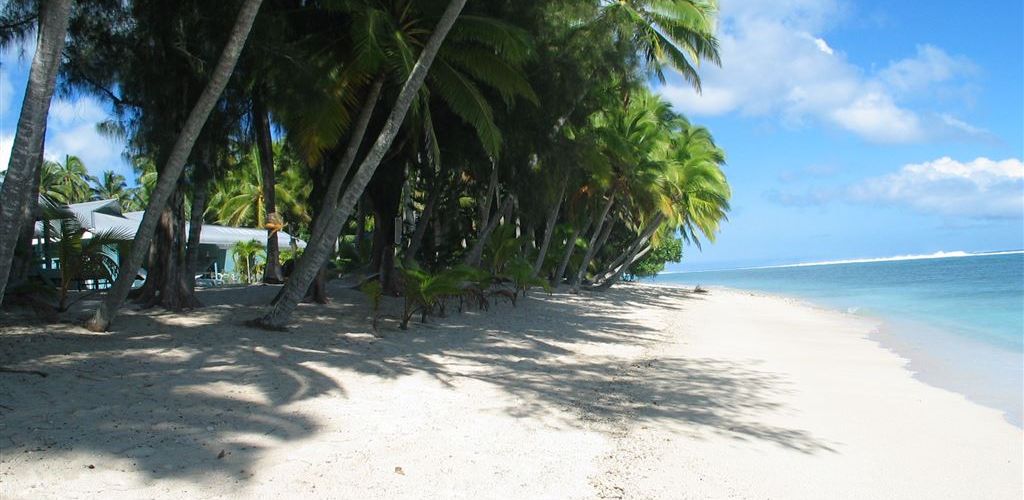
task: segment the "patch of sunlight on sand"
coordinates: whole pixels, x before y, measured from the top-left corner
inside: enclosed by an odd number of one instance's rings
[[[250,385],[241,384],[223,381],[215,382],[198,385],[185,385],[176,387],[172,389],[172,393],[188,396],[206,396],[212,398],[223,398],[232,399],[241,402],[263,405],[268,405],[272,404],[272,400],[260,390]]]

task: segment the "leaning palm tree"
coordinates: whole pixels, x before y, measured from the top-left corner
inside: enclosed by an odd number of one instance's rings
[[[606,288],[617,282],[630,266],[653,248],[651,241],[665,224],[674,231],[678,230],[683,240],[700,248],[700,236],[713,243],[722,221],[727,220],[731,191],[721,166],[725,161],[724,152],[716,146],[707,129],[687,125],[682,129],[673,134],[671,143],[665,152],[662,170],[652,192],[656,206],[655,210],[641,214],[643,228],[620,258],[613,262],[601,278],[599,287]]]
[[[658,171],[662,169],[662,154],[676,118],[668,104],[649,92],[640,92],[623,107],[596,114],[592,119],[592,126],[603,151],[610,161],[610,170],[604,173],[609,184],[588,245],[578,271],[570,280],[570,285],[577,291],[603,241],[611,231],[611,226],[606,227],[605,222],[611,224],[612,214],[611,208],[617,199],[635,203],[641,198],[650,197],[648,190],[654,185]]]
[[[314,227],[314,235],[319,228],[326,236],[309,242],[299,262],[271,310],[251,324],[255,326],[272,329],[281,329],[289,321],[291,314],[307,291],[315,276],[326,262],[343,227],[398,133],[408,111],[420,90],[439,50],[465,5],[466,0],[451,0],[419,55],[418,59],[408,76],[377,138],[359,166],[341,197],[336,203],[332,202],[330,189],[328,193],[329,210],[321,215],[326,219],[322,228]],[[341,163],[350,162],[337,170],[331,180],[332,187],[338,176],[344,179],[359,147],[359,142],[352,141]]]
[[[2,302],[11,268],[15,248],[22,225],[31,221],[26,211],[36,193],[32,192],[33,177],[39,175],[41,156],[48,114],[67,33],[72,4],[72,0],[48,0],[39,2],[37,41],[21,111],[19,117],[6,174],[0,190],[0,302]]]
[[[245,0],[240,10],[227,42],[203,92],[192,109],[173,146],[150,199],[136,233],[128,259],[123,263],[122,270],[109,294],[85,326],[92,331],[106,331],[119,308],[128,296],[135,275],[138,271],[153,239],[158,221],[168,201],[173,193],[194,145],[211,112],[217,103],[233,72],[263,0]]]

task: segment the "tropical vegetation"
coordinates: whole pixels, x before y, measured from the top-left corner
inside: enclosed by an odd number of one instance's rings
[[[699,91],[701,64],[719,64],[715,0],[551,0],[546,2],[439,0],[235,0],[227,2],[134,0],[44,0],[12,0],[0,9],[0,47],[23,40],[38,29],[30,99],[25,101],[0,205],[0,298],[11,266],[11,236],[23,227],[35,175],[41,178],[37,192],[61,203],[109,197],[145,213],[115,284],[87,326],[105,331],[128,296],[136,271],[145,264],[148,287],[134,299],[175,309],[198,306],[186,278],[195,274],[193,255],[203,221],[267,229],[267,240],[236,249],[249,281],[285,284],[253,325],[275,329],[287,326],[299,301],[326,301],[325,281],[338,272],[361,275],[364,291],[375,305],[383,295],[404,297],[403,328],[416,316],[443,315],[455,303],[485,308],[495,300],[515,301],[533,287],[602,290],[629,276],[647,276],[682,257],[683,246],[713,241],[729,209],[730,189],[723,170],[725,155],[708,130],[687,120],[647,85],[675,72]],[[111,171],[92,179],[79,160],[40,164],[39,124],[54,90],[90,94],[114,111],[103,131],[121,138],[137,175],[133,188]],[[307,241],[301,254],[278,248],[276,232],[282,229]],[[292,260],[285,274],[282,253]]]

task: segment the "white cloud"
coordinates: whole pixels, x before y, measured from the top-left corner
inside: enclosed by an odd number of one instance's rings
[[[692,113],[703,115],[718,115],[731,111],[737,107],[738,100],[734,92],[725,88],[705,88],[702,94],[698,95],[689,88],[678,86],[667,86],[660,89],[663,96],[679,108],[687,110]]]
[[[821,34],[832,20],[842,18],[843,6],[836,1],[788,0],[748,0],[722,3],[719,31],[720,48],[723,64],[721,68],[702,66],[703,94],[698,96],[687,84],[662,86],[658,91],[683,112],[695,115],[718,115],[734,112],[749,116],[775,117],[788,126],[803,126],[816,123],[831,123],[873,142],[911,142],[966,133],[966,128],[936,117],[939,113],[914,110],[906,101],[926,101],[932,86],[956,84],[960,78],[973,74],[977,70],[968,59],[948,55],[938,47],[922,44],[911,57],[891,62],[877,72],[851,63],[841,51],[829,44]],[[972,126],[952,116],[961,125]]]
[[[951,80],[957,77],[974,74],[977,70],[975,64],[965,57],[952,57],[940,49],[931,45],[922,45],[917,47],[917,51],[914,57],[894,62],[880,72],[879,78],[895,91],[902,92],[915,92],[928,89],[931,85]]]
[[[96,129],[94,122],[80,122],[69,127],[48,131],[45,147],[44,156],[48,159],[56,161],[64,161],[65,155],[79,156],[92,175],[97,175],[106,170],[113,170],[123,174],[123,164],[117,144],[100,134]]]
[[[13,144],[14,136],[11,134],[0,134],[0,170],[6,170],[8,166]]]
[[[906,206],[923,213],[978,218],[1021,218],[1024,214],[1024,163],[1019,159],[1010,159],[995,161],[982,157],[966,163],[944,157],[933,161],[907,165],[895,173],[866,180],[849,188],[848,196],[852,201],[866,203],[882,203]]]
[[[823,38],[814,38],[814,42],[817,47],[824,53],[828,55],[834,55],[834,51]]]
[[[922,139],[924,135],[919,118],[913,113],[897,106],[889,95],[882,93],[871,93],[861,96],[855,101],[832,112],[831,119],[844,128],[875,142],[888,143],[901,143],[912,142]]]
[[[99,133],[96,128],[96,124],[108,119],[109,115],[98,100],[87,96],[81,96],[73,101],[55,98],[50,109],[44,156],[48,159],[56,161],[63,161],[66,154],[80,157],[92,175],[99,176],[104,170],[113,170],[129,177],[126,166],[121,156],[121,145]]]
[[[48,122],[48,126],[63,126],[86,122],[95,123],[102,121],[108,118],[108,114],[95,99],[88,97],[79,97],[74,102],[62,99],[54,99],[50,107]]]

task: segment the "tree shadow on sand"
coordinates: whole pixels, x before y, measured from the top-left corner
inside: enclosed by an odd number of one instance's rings
[[[424,372],[447,384],[462,378],[488,382],[516,396],[522,403],[504,410],[516,417],[558,413],[567,426],[609,431],[615,422],[676,422],[742,439],[766,441],[807,453],[830,450],[806,432],[757,424],[758,415],[779,407],[772,399],[786,390],[784,380],[712,359],[659,358],[630,362],[621,357],[579,355],[579,348],[596,345],[656,346],[667,335],[628,318],[636,306],[679,307],[680,299],[701,300],[682,291],[629,287],[614,294],[532,296],[513,309],[509,304],[437,320],[401,333],[392,319],[385,322],[385,338],[371,336],[365,301],[358,292],[334,288],[334,302],[327,306],[302,306],[290,334],[266,332],[240,326],[276,293],[275,287],[252,287],[244,289],[204,291],[200,300],[209,305],[197,314],[174,315],[152,311],[130,311],[119,319],[116,332],[97,336],[69,324],[7,325],[0,330],[0,366],[49,372],[46,378],[23,374],[0,374],[0,463],[53,459],[84,449],[110,458],[109,464],[84,464],[137,471],[155,478],[185,478],[216,474],[246,480],[262,449],[318,436],[318,417],[302,412],[301,402],[320,397],[346,398],[344,383],[346,371],[392,379]],[[385,303],[385,312],[394,318],[401,306],[397,299]],[[530,315],[529,329],[518,327],[517,315]]]

